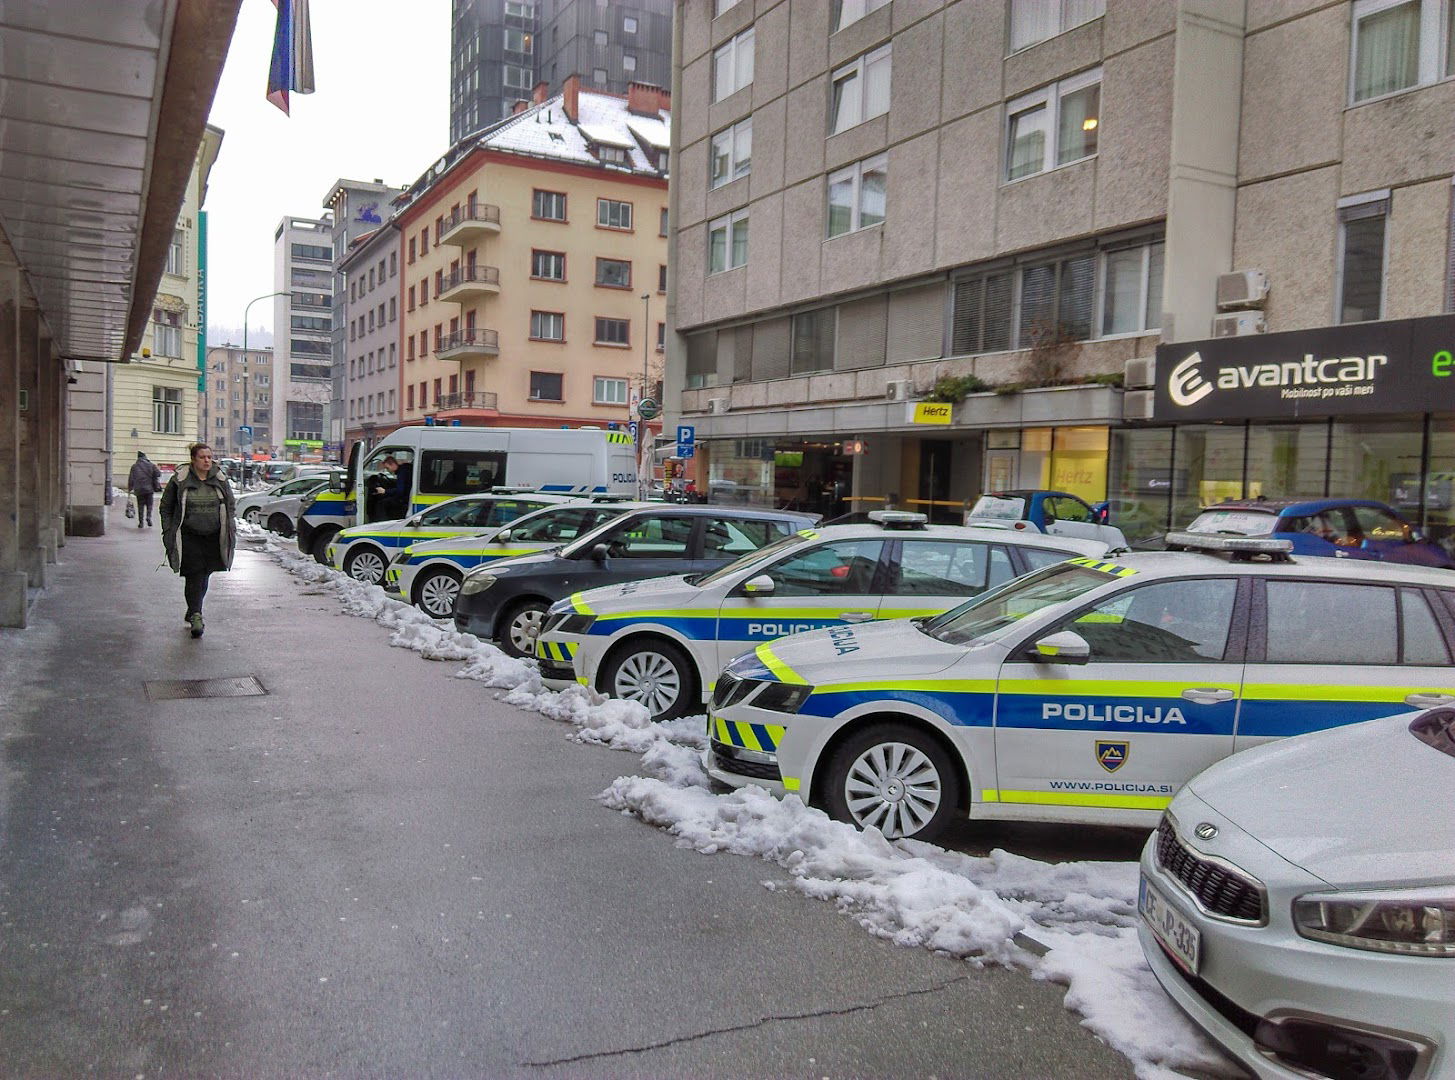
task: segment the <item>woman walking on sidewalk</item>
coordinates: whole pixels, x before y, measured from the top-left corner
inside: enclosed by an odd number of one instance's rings
[[[235,547],[235,499],[232,489],[213,462],[212,450],[206,443],[194,443],[189,448],[191,459],[189,466],[179,466],[165,487],[160,504],[164,545],[169,565],[185,579],[186,619],[193,638],[200,638],[204,631],[202,608],[210,574],[230,569]]]

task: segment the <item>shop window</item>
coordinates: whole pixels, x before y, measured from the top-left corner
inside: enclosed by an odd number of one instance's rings
[[[1339,263],[1337,321],[1343,323],[1379,320],[1383,315],[1384,275],[1386,259],[1386,224],[1389,206],[1388,191],[1342,200],[1338,209],[1340,258]]]

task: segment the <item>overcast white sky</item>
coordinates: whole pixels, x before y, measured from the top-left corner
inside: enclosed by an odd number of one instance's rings
[[[225,131],[220,155],[211,173],[206,205],[209,219],[208,325],[241,328],[245,305],[253,298],[273,291],[273,233],[284,215],[322,216],[322,201],[336,179],[381,179],[398,187],[412,181],[448,148],[449,0],[311,0],[316,89],[314,95],[291,95],[291,118],[265,100],[276,12],[271,0],[244,0],[210,120]],[[272,327],[272,302],[253,304],[248,325]]]

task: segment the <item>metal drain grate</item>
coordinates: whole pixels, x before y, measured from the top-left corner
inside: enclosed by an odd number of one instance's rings
[[[210,698],[227,698],[264,695],[268,692],[254,676],[241,676],[210,679],[188,680],[154,680],[143,683],[150,701],[175,700],[188,700]]]

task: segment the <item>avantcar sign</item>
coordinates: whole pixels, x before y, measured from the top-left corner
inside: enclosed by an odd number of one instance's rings
[[[1157,347],[1154,418],[1165,421],[1321,416],[1355,413],[1420,413],[1455,409],[1455,315],[1355,324],[1310,330],[1170,344]]]

